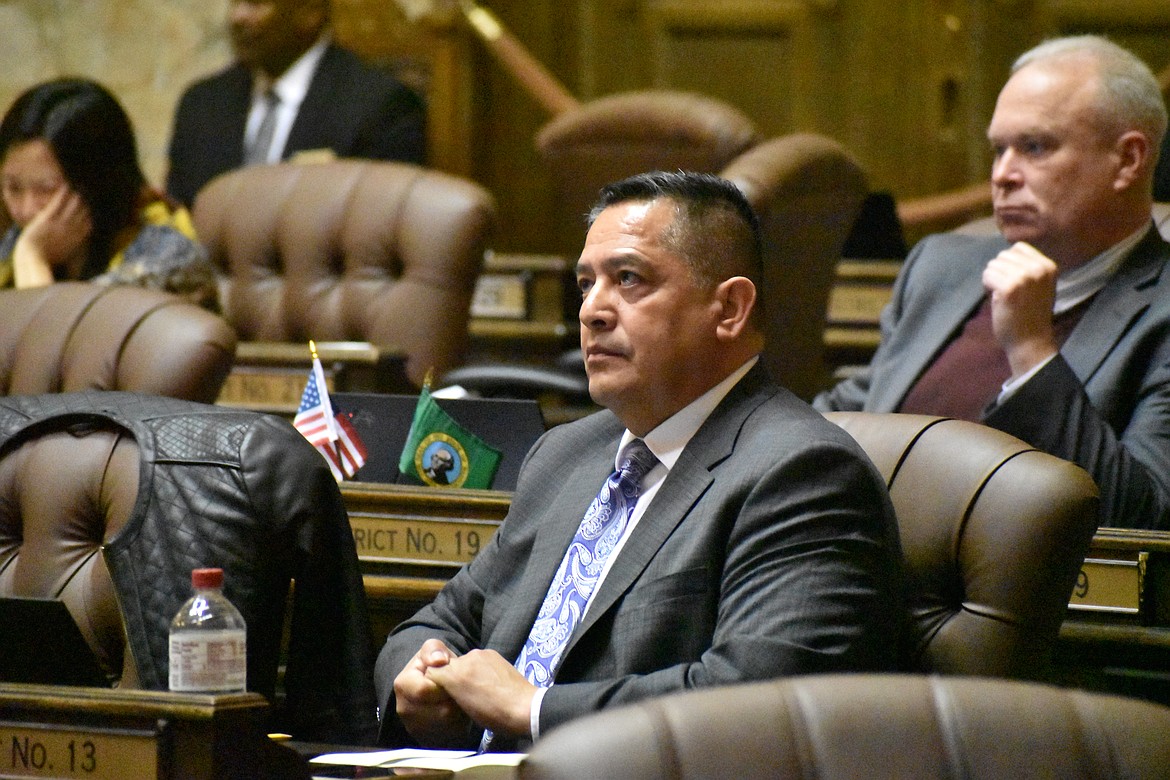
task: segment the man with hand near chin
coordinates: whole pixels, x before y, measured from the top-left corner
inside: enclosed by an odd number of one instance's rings
[[[1047,41],[1019,57],[999,96],[987,133],[994,155],[991,177],[995,218],[1001,236],[983,237],[953,233],[927,237],[909,255],[881,318],[882,340],[867,370],[813,399],[816,409],[936,414],[977,421],[1019,437],[1038,449],[1080,464],[1102,489],[1101,523],[1110,526],[1170,529],[1170,272],[1170,246],[1161,238],[1151,219],[1153,169],[1168,120],[1158,84],[1146,65],[1129,52],[1098,36],[1080,36]]]
[[[591,396],[606,410],[546,432],[525,459],[508,515],[488,545],[448,583],[432,604],[395,629],[380,653],[376,670],[384,744],[520,750],[560,723],[593,711],[673,691],[804,673],[895,669],[902,619],[900,558],[893,512],[882,480],[854,440],[794,396],[771,382],[757,360],[764,343],[756,313],[761,244],[756,217],[734,184],[712,176],[679,172],[644,174],[607,186],[596,206],[576,271],[581,294],[580,331]]]

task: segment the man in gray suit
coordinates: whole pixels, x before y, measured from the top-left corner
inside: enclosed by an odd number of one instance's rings
[[[995,154],[991,175],[995,219],[1001,235],[983,237],[953,233],[928,237],[911,252],[895,284],[892,300],[881,316],[882,341],[867,370],[813,399],[819,410],[898,411],[944,415],[980,421],[1084,467],[1101,486],[1103,525],[1170,529],[1170,249],[1151,222],[1152,174],[1168,118],[1158,84],[1148,68],[1129,52],[1099,37],[1081,36],[1051,40],[1020,56],[998,99],[987,134]]]
[[[901,616],[899,550],[892,510],[880,476],[853,440],[796,397],[771,383],[756,362],[764,341],[755,314],[761,243],[754,213],[733,184],[710,175],[679,173],[645,174],[608,186],[595,209],[576,273],[582,294],[580,329],[591,395],[607,410],[548,431],[534,446],[523,465],[508,516],[484,550],[449,582],[433,603],[394,630],[379,656],[376,673],[384,744],[476,747],[487,728],[493,750],[523,746],[552,727],[588,712],[672,691],[803,673],[894,669]],[[629,498],[632,509],[582,606],[554,611],[562,587],[577,589],[589,577],[590,550],[578,569],[568,566],[593,507],[610,493],[598,490],[640,440],[649,448],[651,467]],[[518,659],[549,638],[560,645],[546,670]]]

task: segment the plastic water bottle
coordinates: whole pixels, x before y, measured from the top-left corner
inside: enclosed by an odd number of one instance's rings
[[[243,692],[246,688],[246,626],[241,614],[222,593],[223,570],[218,568],[193,569],[191,577],[194,594],[180,609],[171,623],[169,635],[169,690],[179,692],[218,693]]]

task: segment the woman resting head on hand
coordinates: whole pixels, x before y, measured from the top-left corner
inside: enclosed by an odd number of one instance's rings
[[[104,284],[127,284],[160,289],[182,295],[212,309],[216,309],[216,277],[203,247],[196,241],[189,214],[147,184],[138,162],[136,144],[129,118],[117,100],[99,84],[85,79],[63,78],[36,85],[19,96],[0,122],[0,190],[13,225],[0,241],[0,287],[37,287],[64,280],[88,280]]]

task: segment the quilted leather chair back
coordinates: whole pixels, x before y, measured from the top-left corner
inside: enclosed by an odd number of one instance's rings
[[[207,402],[215,401],[233,362],[237,335],[223,319],[170,293],[127,286],[107,286],[78,282],[64,282],[39,288],[0,291],[0,396],[75,391],[89,389],[133,391]]]
[[[1170,777],[1170,708],[1140,700],[1026,682],[979,678],[863,674],[814,676],[695,691],[645,701],[568,723],[539,740],[520,767],[520,780],[573,780],[591,778],[783,780],[854,780],[861,778],[1015,780],[1101,780]]]
[[[645,171],[681,169],[717,173],[738,155],[762,140],[753,122],[739,110],[719,100],[694,93],[660,90],[623,92],[593,100],[555,117],[537,133],[535,144],[554,185],[556,231],[551,249],[576,258],[585,234],[585,218],[600,189],[608,183]]]
[[[1044,677],[1066,608],[1097,523],[1098,490],[1082,468],[1037,450],[1008,434],[970,422],[918,415],[834,412],[825,415],[856,438],[886,480],[896,514],[906,567],[911,625],[908,650],[910,668],[916,671],[1004,677]]]
[[[0,458],[0,505],[6,508],[0,515],[0,594],[62,599],[107,673],[114,678],[122,677],[131,688],[137,676],[131,656],[123,654],[125,638],[116,595],[100,550],[123,529],[137,498],[138,453],[133,441],[117,428],[87,428],[87,435],[75,435],[63,430],[41,436],[33,444],[5,451]]]
[[[225,593],[242,612],[248,627],[248,687],[279,705],[272,727],[308,740],[363,745],[376,736],[372,641],[354,543],[340,492],[320,454],[284,418],[135,393],[89,392],[0,398],[0,594],[62,599],[110,676],[126,688],[167,689],[169,622],[190,593],[190,570],[213,565],[225,570]],[[276,697],[281,668],[283,697]]]
[[[737,184],[759,216],[763,241],[763,270],[758,304],[762,309],[767,344],[762,358],[776,381],[807,401],[826,386],[829,378],[824,355],[824,334],[829,298],[841,252],[868,191],[867,177],[857,161],[837,142],[817,134],[797,133],[773,138],[750,148],[721,170],[719,174]]]
[[[220,302],[227,320],[235,327],[241,340],[270,342],[363,341],[405,353],[409,378],[419,385],[429,367],[438,374],[462,362],[467,345],[470,301],[495,222],[495,203],[487,191],[467,180],[408,164],[365,160],[337,160],[312,164],[284,163],[233,170],[213,180],[196,195],[192,219],[220,274]]]

